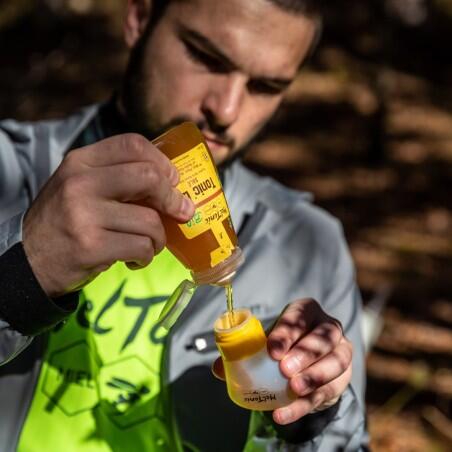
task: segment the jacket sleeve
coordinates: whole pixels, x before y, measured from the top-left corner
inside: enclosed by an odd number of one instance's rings
[[[22,220],[26,210],[35,196],[52,172],[50,149],[43,145],[40,152],[36,152],[36,133],[39,133],[39,129],[9,121],[0,122],[0,365],[10,360],[23,350],[31,341],[33,336],[42,332],[58,323],[76,309],[79,294],[73,294],[54,300],[47,297],[35,277],[26,257],[21,243],[22,237]]]
[[[320,433],[302,446],[299,450],[312,450],[319,451],[328,450],[361,451],[368,450],[368,437],[366,425],[365,406],[365,355],[361,333],[361,319],[362,301],[356,282],[355,270],[340,223],[335,219],[327,230],[319,238],[323,242],[317,246],[323,247],[325,257],[325,274],[332,276],[325,279],[328,281],[323,299],[318,300],[326,312],[333,317],[341,321],[345,336],[353,343],[352,379],[350,384],[342,395],[335,414],[326,424]]]
[[[331,272],[332,276],[328,290],[322,304],[326,312],[333,317],[341,321],[345,336],[353,343],[352,381],[342,396],[337,414],[325,429],[318,441],[319,450],[335,450],[354,451],[367,450],[369,441],[366,422],[365,393],[366,372],[365,365],[365,353],[361,330],[362,299],[356,281],[355,269],[340,223],[336,221],[335,234],[335,257],[331,261]]]

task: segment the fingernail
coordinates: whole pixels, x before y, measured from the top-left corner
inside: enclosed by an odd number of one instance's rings
[[[294,356],[293,357],[287,358],[283,360],[283,363],[285,367],[290,375],[293,375],[297,373],[301,370],[301,364],[298,358]]]
[[[275,359],[281,358],[280,354],[283,353],[284,349],[284,344],[280,341],[269,338],[267,342],[267,346],[268,350],[272,357],[277,358]]]
[[[191,200],[184,196],[181,208],[181,212],[185,217],[190,218],[192,217],[194,213],[193,210],[193,204]]]
[[[278,423],[281,424],[287,424],[291,422],[292,420],[292,412],[290,408],[283,408],[278,411],[277,419],[278,417]]]

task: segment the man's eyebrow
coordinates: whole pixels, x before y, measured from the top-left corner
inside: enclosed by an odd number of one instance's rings
[[[291,78],[268,78],[264,77],[259,79],[259,82],[264,83],[270,86],[278,89],[282,89],[282,90],[286,88],[292,83],[293,79]]]
[[[202,47],[207,52],[219,60],[229,69],[240,69],[239,65],[234,62],[212,42],[205,36],[193,30],[181,25],[180,28],[180,32],[182,39],[188,39],[190,43]],[[284,89],[288,87],[294,79],[292,78],[287,78],[257,77],[255,80],[278,89]]]
[[[212,42],[205,36],[197,32],[186,27],[181,25],[180,28],[180,32],[183,39],[188,39],[191,43],[196,44],[200,46],[206,51],[210,54],[223,62],[228,68],[233,69],[238,69],[238,65],[232,61],[233,60],[226,55]]]

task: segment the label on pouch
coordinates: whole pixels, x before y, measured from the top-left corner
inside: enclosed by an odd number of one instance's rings
[[[224,219],[230,222],[230,215],[228,207],[216,169],[204,144],[200,144],[172,160],[173,164],[177,167],[180,177],[180,181],[177,188],[194,202],[196,209],[193,218],[186,223],[179,226],[186,238],[191,239],[211,229],[220,247],[211,253],[211,266],[213,267],[231,255],[234,246],[223,224]]]

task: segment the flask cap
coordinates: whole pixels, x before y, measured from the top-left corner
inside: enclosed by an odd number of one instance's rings
[[[225,312],[215,321],[214,328],[216,343],[224,360],[229,361],[234,361],[243,359],[256,353],[266,346],[266,336],[264,330],[260,321],[253,315],[249,309],[239,309],[233,311],[234,318],[234,322],[231,326],[230,312]]]

